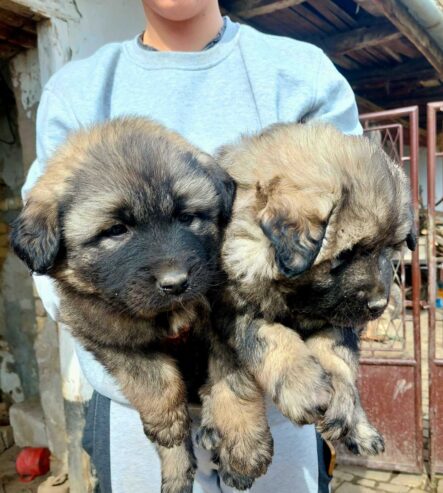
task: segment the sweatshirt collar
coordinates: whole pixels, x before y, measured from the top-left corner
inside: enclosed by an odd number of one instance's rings
[[[216,36],[203,47],[201,51],[203,51],[211,48],[214,46],[221,40],[226,29],[227,21],[227,17],[223,17],[223,21],[222,26]],[[144,32],[142,32],[138,37],[138,45],[145,50],[154,51],[158,51],[157,49],[149,45],[143,43],[143,38]]]
[[[196,70],[210,67],[219,63],[227,56],[231,53],[238,41],[239,33],[239,24],[232,22],[227,16],[225,19],[226,27],[219,41],[211,47],[202,51],[194,52],[175,52],[155,51],[147,49],[140,42],[138,34],[135,38],[124,43],[124,49],[131,60],[148,69],[175,68],[180,69]]]

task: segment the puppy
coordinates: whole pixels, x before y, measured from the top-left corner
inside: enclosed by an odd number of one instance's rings
[[[128,400],[139,412],[146,435],[157,443],[162,465],[162,493],[191,493],[195,466],[191,444],[186,383],[194,379],[193,388],[204,382],[206,369],[196,366],[207,351],[208,303],[205,295],[216,279],[221,233],[229,217],[235,188],[232,180],[211,157],[192,146],[178,135],[144,118],[127,118],[114,120],[71,135],[50,161],[45,172],[33,189],[23,210],[14,224],[11,238],[14,250],[33,272],[48,275],[56,280],[61,299],[61,317],[86,349],[92,352],[114,377]],[[188,339],[177,352],[176,339]]]
[[[392,277],[391,258],[406,243],[412,250],[415,242],[409,186],[406,176],[381,148],[364,137],[347,136],[328,125],[279,124],[271,127],[256,136],[242,138],[239,143],[222,149],[217,160],[237,182],[237,195],[222,249],[222,265],[228,280],[214,307],[213,321],[218,333],[210,361],[210,381],[203,393],[203,417],[199,440],[204,447],[216,451],[224,481],[239,489],[249,488],[254,479],[265,472],[272,456],[272,440],[264,418],[263,393],[268,394],[282,413],[296,424],[315,423],[325,439],[342,439],[354,453],[377,454],[384,449],[383,439],[369,422],[361,406],[356,385],[360,331],[367,322],[380,316],[387,305]],[[236,360],[229,352],[236,351]]]

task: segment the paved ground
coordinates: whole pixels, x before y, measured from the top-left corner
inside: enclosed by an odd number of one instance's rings
[[[370,470],[352,466],[338,466],[334,474],[332,489],[333,493],[370,493],[375,491],[379,492],[394,493],[416,493],[429,492],[433,491],[429,483],[426,475],[413,475],[401,473],[394,473],[383,471]],[[443,493],[443,478],[440,482],[438,490],[434,488],[438,493]]]

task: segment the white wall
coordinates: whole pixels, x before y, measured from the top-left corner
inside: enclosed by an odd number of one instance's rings
[[[79,22],[69,22],[69,36],[72,49],[72,60],[84,58],[90,55],[101,46],[112,41],[120,41],[134,37],[137,33],[141,33],[145,26],[145,18],[143,13],[141,0],[77,0],[76,2],[78,9],[82,16]]]
[[[427,208],[427,149],[424,147],[419,147],[419,184],[424,207]],[[443,197],[443,159],[438,157],[436,162],[435,185],[435,196],[437,201]],[[443,202],[436,209],[443,212]],[[405,170],[409,175],[409,163],[406,163]],[[407,146],[404,151],[406,155],[410,152]]]

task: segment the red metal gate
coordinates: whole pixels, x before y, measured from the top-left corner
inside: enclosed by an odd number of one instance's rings
[[[367,340],[362,341],[362,354],[359,381],[363,404],[371,420],[383,434],[386,442],[386,450],[384,454],[373,458],[356,457],[349,454],[341,454],[342,462],[363,465],[369,467],[400,471],[421,472],[423,467],[423,430],[421,400],[420,301],[420,261],[419,248],[411,255],[404,253],[393,266],[395,283],[392,299],[397,295],[396,306],[391,302],[384,316],[368,329]],[[418,106],[361,115],[361,120],[366,133],[377,133],[386,151],[399,163],[409,169],[415,217],[418,226],[419,208],[418,158]],[[409,144],[407,153],[405,141]]]
[[[437,254],[436,241],[436,182],[437,160],[443,153],[438,151],[437,144],[437,114],[443,111],[443,102],[428,103],[427,112],[427,170],[428,186],[427,215],[429,271],[428,277],[429,321],[429,382],[430,400],[429,404],[430,438],[430,471],[432,476],[436,473],[443,473],[443,444],[441,439],[443,433],[443,311],[436,308],[437,280],[437,267],[441,278],[443,257],[441,253]]]

